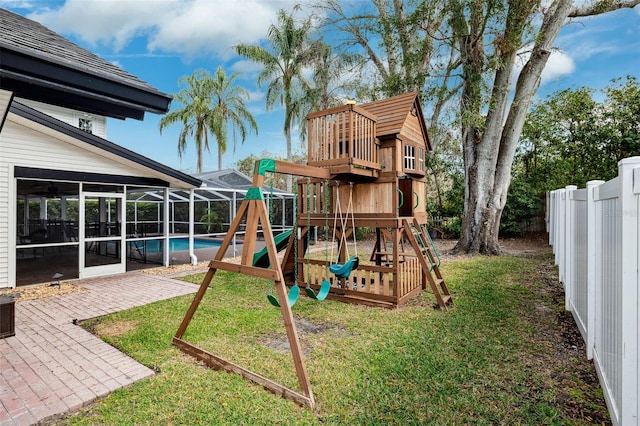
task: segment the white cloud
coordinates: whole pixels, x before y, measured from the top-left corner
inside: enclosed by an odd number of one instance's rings
[[[262,64],[248,60],[242,59],[235,62],[231,65],[231,70],[241,72],[245,77],[250,76],[256,74],[260,72],[262,68]]]
[[[261,102],[263,101],[266,93],[258,89],[256,90],[247,90],[247,91],[249,95],[250,102],[254,103],[257,102]]]
[[[102,44],[111,47],[116,51],[120,51],[135,37],[153,31],[158,17],[165,15],[178,5],[179,1],[164,1],[154,2],[151,8],[149,1],[139,1],[129,2],[106,0],[100,0],[87,2],[79,0],[68,0],[60,9],[49,9],[39,10],[27,16],[60,33],[73,34],[91,45]]]
[[[567,54],[558,50],[553,50],[541,75],[541,85],[558,79],[575,71],[575,61]]]
[[[291,7],[295,0],[273,0],[269,1],[251,0],[143,0],[133,1],[111,0],[68,0],[58,9],[44,8],[34,11],[29,17],[60,33],[74,35],[94,46],[100,44],[111,48],[118,53],[137,37],[146,37],[148,52],[176,52],[187,59],[204,54],[227,58],[233,55],[232,46],[239,43],[255,44],[266,35],[268,26],[276,20],[277,9]]]
[[[29,1],[25,0],[0,0],[0,7],[8,9],[30,9],[34,7],[33,3]]]
[[[572,47],[571,50],[572,56],[576,58],[577,61],[585,61],[597,55],[614,56],[624,51],[629,46],[621,46],[614,41],[608,41],[601,39],[594,39],[590,40],[586,40]]]
[[[554,81],[566,75],[568,75],[574,72],[576,67],[573,58],[561,50],[553,49],[541,74],[541,86],[548,82]],[[530,56],[530,51],[528,50],[523,52],[517,57],[514,71],[515,75],[514,82],[517,77],[528,60]]]
[[[624,24],[619,27],[612,27],[611,24],[621,12],[612,12],[612,13],[586,18],[574,20],[558,38],[555,44],[571,55],[578,62],[586,61],[596,56],[614,56],[625,52],[629,52],[630,46],[620,42],[620,38],[615,34],[621,32],[628,34],[630,32],[637,32],[637,26],[622,21]]]
[[[183,52],[188,56],[198,53],[214,52],[222,58],[228,58],[234,54],[231,47],[239,43],[256,43],[265,35],[269,25],[274,22],[277,9],[283,3],[263,2],[254,0],[238,1],[219,1],[196,0],[182,3],[181,7],[169,15],[164,15],[155,32],[150,39],[149,50],[165,50]]]

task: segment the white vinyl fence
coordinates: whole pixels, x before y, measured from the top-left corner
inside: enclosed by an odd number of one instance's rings
[[[552,246],[559,271],[559,278],[565,288],[565,308],[571,312],[586,343],[587,357],[593,359],[605,397],[613,425],[639,425],[638,416],[640,387],[638,361],[638,339],[640,315],[639,281],[640,251],[639,247],[640,215],[640,157],[630,157],[619,162],[618,177],[606,182],[591,180],[583,190],[570,186],[550,192],[547,197],[549,242]]]

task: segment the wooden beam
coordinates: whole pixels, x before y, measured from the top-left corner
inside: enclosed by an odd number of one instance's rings
[[[291,309],[288,303],[287,291],[281,266],[278,261],[277,251],[264,200],[259,192],[250,197],[244,199],[236,216],[215,257],[209,264],[209,269],[172,342],[184,352],[204,362],[210,367],[240,374],[247,379],[259,384],[271,391],[286,398],[291,399],[301,405],[313,408],[315,404],[310,382],[306,369],[303,355]],[[182,340],[183,335],[200,303],[215,273],[219,269],[273,280],[277,291],[289,344],[302,394],[291,390],[275,382],[205,351]],[[243,217],[247,219],[246,233],[243,250],[241,264],[226,262],[222,260],[229,243],[238,230]],[[272,269],[259,268],[252,265],[252,257],[258,228],[261,223],[270,264]],[[254,189],[262,186],[264,177],[257,172],[254,176]]]
[[[331,176],[329,170],[327,169],[304,165],[285,162],[277,160],[275,162],[276,167],[274,172],[278,173],[301,176],[324,179],[330,179]]]
[[[256,241],[258,233],[258,226],[263,209],[266,211],[264,200],[249,200],[245,199],[242,203],[248,203],[249,207],[246,217],[245,237],[243,241],[243,249],[241,257],[241,264],[251,267],[256,245]],[[263,221],[263,236],[269,231],[265,229]],[[250,235],[250,239],[246,237]]]
[[[288,296],[281,265],[278,262],[275,242],[268,222],[264,225],[269,232],[265,234],[265,242],[268,249],[269,259],[276,276],[274,282],[280,305],[286,332],[294,363],[299,384],[302,391],[310,400],[312,406],[314,403],[314,399],[301,345],[298,336],[296,327],[291,308],[288,302]]]
[[[271,280],[275,280],[278,274],[271,269],[267,269],[263,268],[245,265],[215,260],[209,261],[209,268],[224,270],[226,271],[239,273],[247,275],[254,276]]]
[[[185,353],[201,361],[211,368],[218,370],[222,370],[240,375],[246,379],[261,386],[275,394],[291,400],[304,407],[314,408],[315,404],[313,397],[308,397],[286,387],[260,375],[235,364],[225,359],[210,353],[205,350],[180,339],[181,338],[174,337],[171,343],[179,348]]]
[[[176,333],[175,338],[181,338],[189,324],[203,297],[214,275],[215,275],[216,269],[210,268],[203,280],[196,295],[193,300],[177,332]]]

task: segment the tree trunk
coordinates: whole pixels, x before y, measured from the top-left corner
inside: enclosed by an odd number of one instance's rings
[[[463,140],[465,148],[465,165],[467,173],[467,188],[465,194],[465,209],[461,237],[454,250],[459,252],[495,255],[501,253],[498,240],[500,220],[506,202],[511,176],[511,168],[515,151],[529,107],[540,82],[540,76],[549,57],[552,45],[571,10],[572,0],[560,0],[553,3],[545,15],[531,55],[518,78],[513,99],[506,120],[502,126],[504,114],[502,101],[506,100],[504,89],[508,90],[511,84],[508,77],[500,74],[504,69],[499,70],[496,74],[490,112],[487,116],[484,133],[479,141]]]

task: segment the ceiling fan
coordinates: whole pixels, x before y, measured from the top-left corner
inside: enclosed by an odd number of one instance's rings
[[[60,191],[59,189],[54,183],[50,183],[50,184],[46,189],[46,191],[35,191],[34,194],[43,197],[50,199],[61,198],[62,196],[73,195]],[[36,189],[41,188],[43,186],[39,185],[34,187]]]

